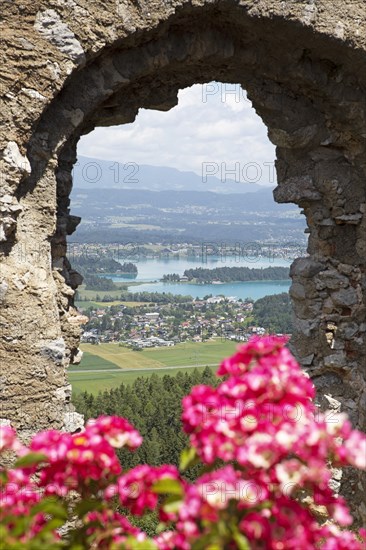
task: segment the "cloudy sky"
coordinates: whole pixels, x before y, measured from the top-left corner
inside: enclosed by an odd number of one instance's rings
[[[80,140],[77,154],[106,160],[173,167],[183,171],[193,171],[202,176],[202,170],[208,170],[219,178],[226,174],[228,178],[274,186],[276,182],[274,168],[275,149],[268,139],[265,125],[256,114],[244,91],[238,86],[227,84],[212,83],[203,85],[195,85],[179,92],[179,101],[176,107],[167,112],[163,112],[141,109],[134,123],[106,128],[98,128]]]

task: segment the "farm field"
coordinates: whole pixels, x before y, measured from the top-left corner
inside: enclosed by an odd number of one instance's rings
[[[94,370],[115,370],[119,371],[121,369],[116,364],[103,358],[93,354],[83,349],[84,354],[83,355],[82,362],[78,365],[74,365],[70,367],[69,372],[78,372]],[[81,348],[84,348],[83,344]]]
[[[78,294],[83,299],[79,302],[85,304],[84,307],[89,307],[90,304],[87,302],[94,302],[98,294],[101,297],[106,296],[104,295],[110,296],[116,299],[116,302],[121,303],[118,299],[120,296],[122,290],[127,290],[127,287],[134,286],[138,286],[143,283],[131,280],[131,282],[118,282],[114,283],[119,287],[117,290],[104,291],[106,290],[86,290],[84,285],[80,285],[78,288]],[[103,306],[110,305],[112,303],[105,303],[104,301]]]
[[[219,339],[213,341],[193,343],[192,342],[182,343],[170,348],[154,348],[145,350],[139,353],[153,360],[161,362],[166,366],[176,366],[218,364],[225,356],[229,356],[235,351],[236,343]]]
[[[123,372],[113,371],[87,373],[83,372],[77,373],[74,372],[69,374],[69,381],[72,385],[73,393],[80,393],[84,391],[95,394],[111,389],[118,386],[123,383],[128,385],[133,383],[138,378],[142,376],[150,376],[154,374],[161,376],[167,375],[174,376],[179,372],[193,371],[193,368],[185,368],[177,367],[175,368],[148,370],[141,369]],[[205,367],[198,367],[197,370],[203,370]],[[216,367],[210,367],[214,370]]]
[[[87,309],[91,307],[94,308],[100,308],[102,309],[107,307],[119,305],[123,305],[127,307],[136,307],[145,306],[149,303],[144,302],[140,302],[124,301],[116,300],[108,302],[97,301],[93,300],[88,300],[86,301],[76,301],[75,304],[77,308]],[[95,291],[90,291],[93,292]]]
[[[114,387],[122,383],[131,384],[138,376],[148,376],[154,373],[161,375],[174,375],[179,371],[184,372],[195,367],[202,369],[207,365],[215,369],[221,360],[234,352],[236,344],[232,342],[218,340],[202,343],[183,343],[170,348],[159,348],[147,349],[138,353],[111,343],[98,345],[82,344],[81,348],[84,352],[84,357],[80,366],[72,366],[69,370],[69,380],[73,387],[73,391],[77,393],[85,390],[93,393]]]

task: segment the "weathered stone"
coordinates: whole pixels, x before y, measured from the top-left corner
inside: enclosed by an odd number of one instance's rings
[[[274,190],[274,197],[276,201],[280,203],[293,202],[301,204],[304,201],[316,202],[321,200],[321,194],[316,188],[312,178],[301,177],[295,178],[290,178],[286,180]]]
[[[328,288],[331,289],[335,289],[346,288],[349,284],[349,280],[346,276],[342,275],[335,269],[330,269],[332,270],[323,271],[319,273],[315,279],[315,282],[318,289]]]
[[[339,481],[332,479],[329,482],[329,486],[334,493],[338,494],[341,487],[341,485],[340,481]]]
[[[313,331],[316,327],[317,325],[317,321],[313,321],[304,319],[295,319],[295,324],[298,331],[300,333],[306,336],[311,336]]]
[[[348,323],[348,324],[341,327],[343,337],[348,340],[353,338],[355,335],[360,329],[360,327],[355,323]]]
[[[325,356],[323,360],[324,364],[326,367],[337,368],[347,368],[347,360],[345,354],[341,352],[342,353],[336,353],[332,355]]]
[[[312,364],[314,358],[314,354],[312,354],[302,357],[301,358],[301,363],[304,367],[308,366]]]
[[[68,235],[71,235],[75,230],[79,224],[81,220],[82,219],[78,216],[73,216],[69,215],[67,219],[66,231]]]
[[[333,398],[332,396],[328,395],[324,395],[325,398],[329,404],[328,408],[331,410],[333,410],[335,412],[340,412],[341,410],[341,402]]]
[[[351,288],[344,289],[334,292],[332,292],[331,296],[333,303],[337,306],[343,306],[348,307],[357,304],[358,300],[357,294],[355,288],[349,287]]]
[[[79,63],[85,61],[84,51],[80,43],[76,38],[74,33],[69,28],[62,20],[59,14],[54,9],[47,9],[47,10],[38,12],[35,19],[34,27],[38,31],[48,40],[52,43],[63,53],[64,53],[74,61]]]
[[[359,224],[362,219],[362,213],[357,213],[353,214],[343,214],[339,216],[336,216],[335,219],[336,223],[343,224],[348,224],[355,225]]]
[[[78,349],[76,354],[73,356],[72,363],[73,364],[75,365],[80,363],[83,356],[83,354],[82,350]]]
[[[56,365],[62,365],[65,355],[65,343],[62,338],[57,340],[50,342],[46,345],[42,347],[40,352],[42,356],[43,355],[48,357],[53,360]]]
[[[64,421],[63,423],[64,427],[64,431],[72,433],[74,433],[83,429],[84,427],[84,416],[79,413],[75,412],[67,412],[64,416]]]
[[[289,291],[290,295],[293,299],[302,300],[304,300],[306,296],[305,289],[305,287],[299,283],[294,282],[291,286]]]
[[[290,276],[297,276],[307,278],[312,278],[322,270],[323,270],[325,265],[310,258],[300,258],[295,260],[291,266],[290,271]]]
[[[4,334],[0,341],[0,361],[7,375],[4,385],[3,413],[20,431],[24,441],[39,428],[61,427],[70,397],[65,390],[55,395],[57,388],[65,388],[67,364],[78,355],[80,320],[73,310],[74,289],[80,281],[66,257],[66,239],[78,223],[70,216],[68,199],[72,184],[72,169],[79,137],[96,127],[133,122],[139,109],[171,109],[177,102],[178,90],[198,83],[220,80],[240,83],[246,89],[256,111],[267,126],[270,138],[276,143],[278,186],[273,194],[278,202],[296,202],[304,211],[309,228],[308,257],[296,261],[291,269],[292,293],[297,321],[291,345],[315,379],[321,404],[327,406],[321,392],[332,393],[351,414],[352,423],[365,431],[366,417],[360,406],[365,403],[366,333],[361,329],[366,313],[366,189],[366,103],[366,20],[363,0],[291,2],[249,0],[217,2],[209,0],[157,0],[153,2],[53,1],[52,6],[31,2],[5,2],[1,12],[3,46],[0,50],[4,106],[1,110],[1,191],[5,199],[0,205],[0,229],[1,281],[6,280],[5,307],[0,312]],[[359,488],[360,478],[352,472],[351,481],[342,479],[341,493],[347,494],[347,487],[352,487],[354,504],[366,519],[366,509],[359,505],[366,486]],[[339,327],[336,334],[326,326],[330,321]],[[327,332],[335,353],[331,356],[326,336]],[[34,379],[35,371],[48,377]],[[356,403],[355,410],[343,403]]]
[[[9,141],[6,146],[2,153],[2,156],[6,163],[7,163],[12,167],[19,171],[23,174],[30,174],[31,170],[29,161],[26,156],[21,154],[17,143],[13,141]]]
[[[6,281],[2,281],[0,284],[0,302],[4,301],[6,294],[8,290],[9,285],[8,284]]]

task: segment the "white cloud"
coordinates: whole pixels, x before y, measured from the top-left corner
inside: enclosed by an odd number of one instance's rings
[[[254,166],[258,165],[261,176],[258,183],[273,185],[273,164],[275,157],[275,149],[267,137],[267,129],[252,107],[243,90],[238,85],[224,84],[215,82],[204,85],[195,85],[179,92],[178,105],[168,112],[163,112],[141,109],[134,123],[106,128],[98,128],[80,139],[77,152],[82,155],[125,163],[131,162],[161,166],[169,166],[186,171],[202,172],[202,163],[215,161],[220,167],[223,162],[228,170],[233,169],[236,163],[240,163],[240,171],[243,175],[248,174],[253,178]]]

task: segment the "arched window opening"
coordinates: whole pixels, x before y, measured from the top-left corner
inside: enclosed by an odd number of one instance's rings
[[[275,333],[293,333],[288,290],[290,285],[289,266],[296,257],[304,255],[306,250],[305,221],[296,205],[280,205],[274,202],[272,192],[276,185],[275,151],[267,136],[267,128],[256,114],[245,91],[238,85],[213,81],[179,91],[177,106],[166,112],[141,109],[134,123],[97,129],[81,138],[78,145],[78,159],[74,167],[71,212],[83,220],[68,243],[70,266],[83,274],[84,280],[76,294],[76,306],[90,317],[82,337],[82,348],[87,352],[83,364],[93,366],[91,343],[102,343],[107,352],[115,343],[134,349],[181,346],[190,341],[198,343],[189,361],[195,366],[205,361],[204,351],[198,344],[207,341],[235,342],[247,340],[252,334]],[[183,297],[189,297],[190,307],[182,306],[179,319],[169,314],[165,301],[179,309]],[[100,364],[100,347],[93,363]],[[224,354],[217,345],[217,361]],[[115,357],[117,368],[122,360]]]

